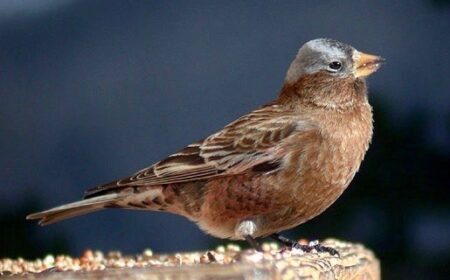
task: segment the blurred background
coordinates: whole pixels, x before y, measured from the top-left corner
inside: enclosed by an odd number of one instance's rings
[[[450,258],[450,210],[449,206],[450,158],[450,2],[442,0],[390,1],[127,1],[22,0],[18,1],[0,1],[0,196],[0,257],[41,257],[48,253],[79,255],[84,249],[119,250],[132,255],[150,247],[156,252],[204,250],[225,242],[205,235],[192,223],[181,217],[159,213],[109,210],[41,228],[25,219],[26,214],[82,198],[84,189],[131,174],[194,141],[213,133],[234,119],[273,99],[278,93],[288,66],[301,45],[311,39],[327,36],[348,43],[363,51],[380,55],[387,59],[387,64],[369,79],[370,98],[375,114],[375,134],[373,142],[359,173],[341,198],[321,216],[287,233],[288,237],[313,239],[331,237],[363,243],[372,248],[381,260],[384,279],[435,279],[448,277]]]

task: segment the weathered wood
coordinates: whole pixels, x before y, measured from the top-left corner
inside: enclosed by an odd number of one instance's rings
[[[13,276],[9,279],[114,279],[247,279],[359,279],[376,280],[380,279],[380,264],[372,252],[361,245],[344,242],[332,239],[328,239],[321,244],[332,247],[339,251],[340,256],[332,256],[327,253],[320,253],[314,252],[304,253],[299,250],[279,249],[266,245],[264,253],[257,253],[252,250],[246,251],[239,251],[236,246],[226,249],[197,253],[187,253],[159,256],[152,256],[147,265],[141,267],[113,268],[121,266],[115,265],[99,266],[103,270],[87,271],[67,271],[61,272],[47,271],[39,273],[32,273],[19,276]],[[150,260],[158,258],[164,262],[160,263]],[[169,267],[160,267],[166,260]],[[138,256],[135,264],[139,263]],[[114,262],[105,262],[106,265]],[[118,256],[118,262],[122,256]]]

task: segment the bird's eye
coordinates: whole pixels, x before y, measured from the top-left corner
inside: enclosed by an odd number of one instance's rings
[[[342,66],[341,62],[337,61],[334,61],[330,63],[329,66],[330,69],[335,72],[335,71],[339,70]]]

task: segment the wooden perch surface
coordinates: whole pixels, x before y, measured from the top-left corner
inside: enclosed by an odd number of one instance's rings
[[[171,255],[154,255],[150,249],[136,256],[123,256],[118,252],[111,252],[106,255],[100,252],[87,250],[80,258],[74,258],[67,256],[50,256],[33,261],[4,259],[0,259],[0,275],[5,276],[9,279],[178,279],[359,279],[376,280],[380,279],[380,264],[372,252],[361,245],[344,242],[333,239],[327,239],[321,244],[335,248],[341,256],[332,256],[328,253],[306,252],[297,249],[279,248],[275,243],[267,243],[263,245],[264,253],[259,253],[252,250],[241,251],[237,245],[220,246],[215,251],[187,253],[179,253]]]

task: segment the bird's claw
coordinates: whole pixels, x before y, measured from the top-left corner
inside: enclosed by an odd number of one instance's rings
[[[306,244],[301,244],[297,242],[295,242],[292,244],[292,248],[299,249],[305,252],[312,252],[310,251],[315,250],[318,252],[326,252],[333,256],[335,256],[340,257],[339,253],[336,249],[329,247],[321,245],[318,241],[311,241],[309,244],[305,245]]]

